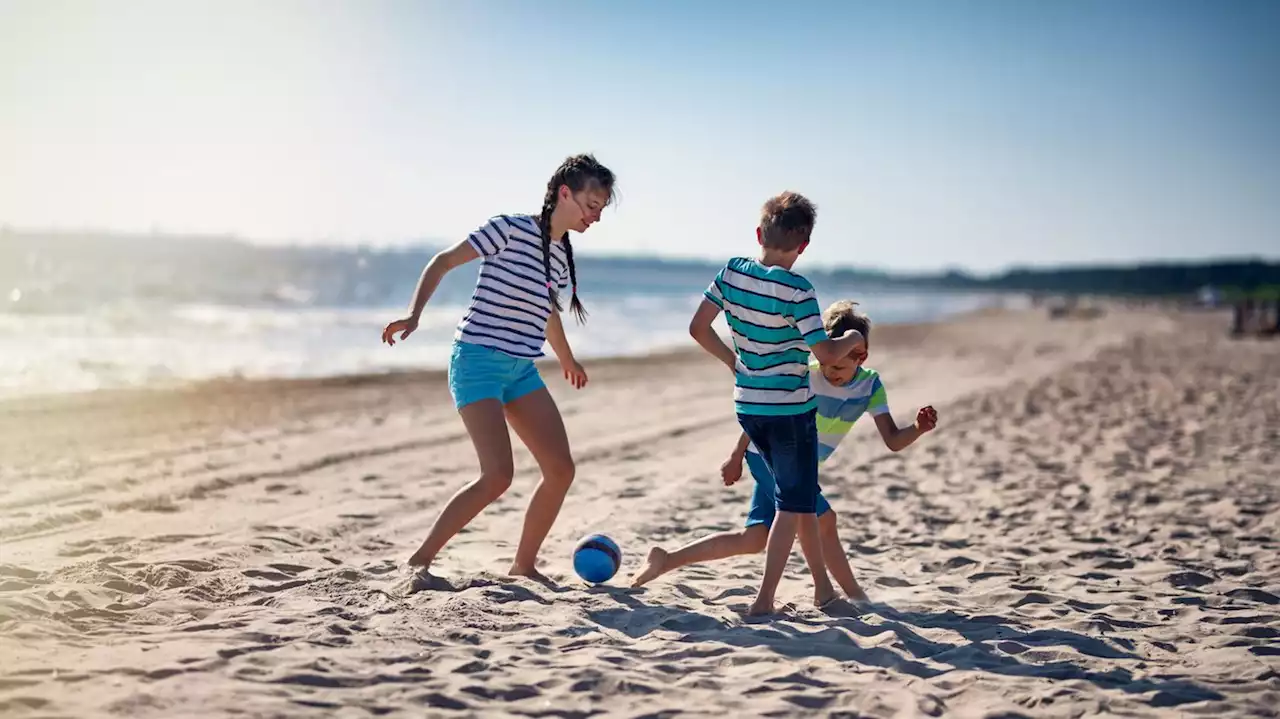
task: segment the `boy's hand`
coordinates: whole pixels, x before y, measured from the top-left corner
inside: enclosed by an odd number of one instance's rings
[[[849,354],[853,356],[861,356],[867,354],[867,346],[865,337],[857,330],[850,329],[841,335],[840,340],[844,340],[852,335],[856,335],[859,339],[853,346]]]
[[[722,480],[725,486],[731,486],[741,479],[743,473],[742,464],[742,458],[736,455],[731,457],[722,464],[721,469]]]
[[[925,433],[934,429],[937,423],[937,411],[931,406],[927,406],[918,410],[916,422],[916,426],[921,433]]]
[[[418,320],[413,317],[407,317],[402,319],[396,320],[388,324],[384,329],[382,335],[382,341],[387,344],[393,346],[396,341],[395,334],[400,333],[399,339],[404,340],[413,332],[418,328]]]
[[[580,389],[586,385],[588,381],[587,373],[581,364],[574,359],[570,362],[561,364],[565,379],[571,383],[575,388]]]

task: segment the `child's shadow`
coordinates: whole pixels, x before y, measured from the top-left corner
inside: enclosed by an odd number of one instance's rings
[[[826,606],[823,613],[836,619],[836,626],[865,637],[880,635],[887,630],[895,633],[903,648],[913,656],[961,669],[1013,676],[1028,676],[1062,680],[1082,679],[1104,688],[1113,688],[1136,694],[1155,692],[1146,702],[1154,706],[1174,706],[1191,702],[1224,699],[1220,693],[1182,678],[1165,675],[1165,680],[1135,679],[1129,669],[1117,667],[1104,672],[1093,671],[1072,661],[1025,663],[1013,656],[1037,647],[1064,645],[1090,657],[1148,662],[1147,657],[1117,648],[1100,639],[1061,629],[1020,629],[1013,620],[995,615],[966,616],[953,610],[938,612],[901,611],[884,604],[852,605],[842,600]],[[910,627],[943,628],[961,634],[969,643],[951,644],[929,640]],[[885,621],[875,625],[867,624],[857,617],[875,613]],[[790,630],[801,637],[810,635]]]
[[[587,617],[604,628],[622,633],[635,640],[661,632],[676,633],[670,640],[681,643],[700,645],[673,652],[664,650],[652,657],[670,661],[693,657],[714,656],[732,651],[731,647],[767,647],[781,654],[798,658],[818,654],[843,662],[858,662],[865,665],[899,669],[915,676],[927,678],[944,673],[885,649],[861,647],[841,632],[815,644],[796,641],[796,637],[769,623],[770,618],[754,618],[741,616],[747,605],[735,608],[736,617],[723,619],[673,606],[644,604],[634,596],[646,590],[603,586],[590,589],[592,593],[607,594],[617,601],[618,606],[589,610]]]
[[[619,606],[587,611],[590,621],[638,640],[658,632],[670,632],[673,643],[702,645],[673,653],[663,652],[663,660],[714,655],[737,648],[765,647],[782,655],[797,658],[816,656],[900,671],[917,677],[930,678],[957,669],[1059,680],[1085,680],[1099,686],[1136,694],[1153,693],[1146,703],[1159,707],[1224,698],[1220,693],[1182,678],[1135,679],[1130,670],[1119,666],[1100,673],[1071,661],[1025,663],[1004,651],[1048,645],[1065,645],[1087,655],[1108,660],[1146,660],[1141,655],[1116,648],[1099,639],[1065,630],[1021,630],[1011,620],[993,615],[965,616],[953,611],[937,613],[899,611],[882,604],[860,608],[842,600],[825,606],[821,618],[801,615],[773,616],[772,621],[740,617],[723,619],[673,606],[644,604],[635,597],[641,590],[597,586],[590,591],[610,595]],[[969,641],[955,644],[930,640],[911,627],[944,628],[957,632]],[[899,640],[895,648],[860,646],[852,636],[873,638],[891,630]],[[857,617],[873,612],[886,620],[872,626]],[[721,649],[708,650],[707,645],[720,645]]]

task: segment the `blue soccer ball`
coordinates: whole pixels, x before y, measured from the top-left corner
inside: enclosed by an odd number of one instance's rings
[[[575,548],[573,556],[574,571],[585,581],[594,584],[606,582],[616,574],[621,564],[621,553],[617,544],[608,536],[601,534],[592,534],[581,539]]]

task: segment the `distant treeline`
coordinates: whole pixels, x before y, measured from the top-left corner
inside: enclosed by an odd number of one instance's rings
[[[1153,262],[1124,266],[1083,266],[1038,269],[1016,268],[995,275],[980,275],[963,271],[911,274],[856,267],[839,268],[806,266],[804,271],[809,277],[882,287],[891,286],[929,287],[949,290],[1012,291],[1050,294],[1083,294],[1137,296],[1189,296],[1207,287],[1216,289],[1225,300],[1246,297],[1271,300],[1280,299],[1280,262],[1268,262],[1258,258],[1196,262]],[[203,255],[214,259],[235,252],[254,252],[285,260],[293,256],[317,257],[326,254],[339,263],[344,255],[380,256],[421,264],[438,248],[433,242],[380,250],[366,247],[339,246],[275,247],[255,246],[230,237],[176,237],[161,235],[105,235],[93,233],[16,233],[0,225],[0,268],[10,261],[19,261],[33,248],[60,246],[116,250],[128,248],[162,254]],[[714,272],[721,264],[710,260],[653,257],[649,256],[605,257],[583,252],[578,262],[589,271],[596,264],[668,271],[677,274]]]
[[[1192,263],[1147,263],[1130,266],[1105,266],[1046,269],[1015,268],[1000,274],[985,277],[954,271],[939,275],[893,276],[894,281],[956,289],[1020,291],[1041,293],[1146,296],[1184,296],[1194,294],[1207,287],[1216,289],[1226,300],[1239,295],[1272,299],[1280,293],[1280,263],[1256,260]]]

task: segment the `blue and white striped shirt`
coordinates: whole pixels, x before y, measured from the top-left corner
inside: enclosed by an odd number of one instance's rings
[[[468,237],[468,241],[482,257],[477,283],[467,311],[455,330],[455,341],[490,347],[515,357],[534,359],[542,356],[546,337],[546,326],[552,307],[543,260],[544,258],[537,218],[527,215],[504,215],[492,218]],[[564,248],[560,242],[551,242],[551,278],[562,293],[569,287],[569,276]]]
[[[707,299],[723,310],[738,357],[734,393],[736,412],[746,415],[787,415],[802,414],[816,408],[816,403],[809,382],[810,346],[829,338],[824,328],[814,288],[803,276],[781,267],[764,265],[750,258],[732,258],[703,294]]]

